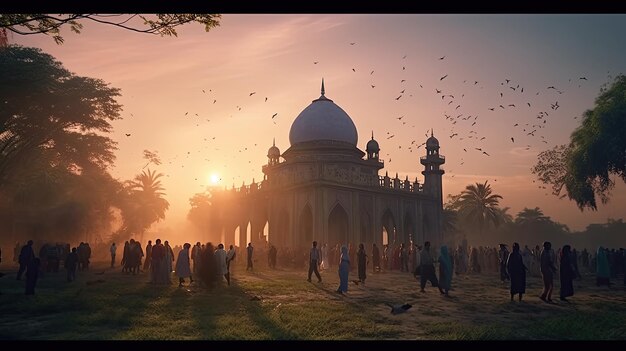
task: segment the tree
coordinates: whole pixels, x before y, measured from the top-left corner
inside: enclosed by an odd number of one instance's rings
[[[474,223],[478,226],[479,233],[482,234],[485,226],[491,223],[496,227],[502,222],[501,211],[498,206],[502,196],[492,193],[491,185],[486,181],[482,184],[478,183],[470,185],[462,192],[457,204],[461,216]]]
[[[515,223],[523,226],[531,225],[538,222],[545,222],[550,219],[544,215],[542,210],[538,206],[533,209],[525,208],[516,215]]]
[[[0,49],[0,110],[0,190],[12,181],[18,180],[31,171],[29,164],[38,163],[37,159],[45,159],[55,166],[62,166],[75,172],[88,168],[104,169],[114,161],[115,142],[105,135],[113,129],[110,122],[121,118],[120,113],[121,107],[115,99],[120,95],[119,89],[110,87],[103,80],[73,75],[51,56],[38,49],[13,45]]]
[[[600,94],[595,101],[595,108],[584,111],[581,124],[571,135],[569,144],[558,146],[551,150],[544,151],[539,154],[537,163],[531,170],[543,183],[552,185],[553,194],[559,195],[564,187],[567,193],[560,197],[568,196],[569,200],[574,200],[581,211],[587,208],[597,210],[596,196],[604,203],[609,201],[611,191],[615,184],[610,176],[618,176],[626,183],[626,76],[618,75],[611,85],[606,84],[600,89]]]
[[[148,169],[135,177],[134,181],[126,181],[123,191],[125,199],[121,207],[124,224],[117,235],[123,235],[127,237],[133,234],[142,235],[152,224],[165,218],[165,213],[169,207],[168,201],[164,199],[165,194],[160,179],[164,174],[153,172]]]
[[[64,40],[60,33],[60,27],[69,27],[70,31],[79,34],[83,26],[81,22],[88,21],[109,25],[136,32],[164,36],[177,36],[176,27],[189,23],[197,22],[203,24],[207,32],[212,28],[219,26],[220,14],[156,14],[150,17],[138,14],[61,14],[57,15],[41,14],[0,14],[0,28],[6,39],[6,30],[21,35],[43,34],[51,36],[57,44],[62,44]]]

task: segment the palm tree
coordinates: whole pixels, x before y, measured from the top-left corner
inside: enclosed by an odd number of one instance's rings
[[[511,207],[505,207],[503,208],[498,208],[499,215],[502,222],[502,223],[507,224],[511,224],[514,222],[513,218],[511,214],[507,213],[510,208]]]
[[[142,235],[152,224],[165,218],[165,213],[169,206],[169,202],[162,197],[165,196],[164,189],[159,179],[164,175],[161,173],[152,172],[148,169],[135,177],[134,181],[127,182],[127,188],[129,192],[129,199],[131,204],[127,207],[129,214],[125,219],[130,219],[133,223],[127,223],[128,228],[132,228],[130,232],[137,232]]]
[[[520,225],[525,226],[541,222],[545,222],[549,221],[549,217],[546,217],[542,211],[538,206],[533,209],[525,208],[517,214],[517,216],[515,220],[516,224]]]
[[[484,184],[479,183],[468,185],[462,193],[458,203],[460,215],[477,224],[479,230],[479,234],[482,234],[484,227],[490,223],[497,227],[502,221],[501,215],[502,211],[498,206],[502,196],[492,193],[491,187],[486,180]]]
[[[456,226],[457,220],[457,213],[458,212],[453,209],[449,208],[445,208],[443,209],[442,218],[442,231],[445,233],[452,233],[456,231],[457,230]]]

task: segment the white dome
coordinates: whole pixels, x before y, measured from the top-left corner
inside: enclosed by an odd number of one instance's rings
[[[356,146],[358,141],[358,136],[356,127],[349,115],[331,100],[326,98],[322,89],[322,95],[319,99],[315,100],[297,116],[290,129],[289,138],[291,145],[299,143],[317,140],[329,140],[346,142]]]

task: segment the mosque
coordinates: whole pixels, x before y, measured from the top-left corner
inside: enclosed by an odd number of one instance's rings
[[[289,135],[290,147],[282,153],[275,144],[269,147],[267,164],[261,167],[265,178],[259,182],[214,192],[209,220],[209,232],[218,234],[217,239],[227,243],[235,242],[243,247],[249,242],[258,248],[269,242],[279,247],[308,248],[313,240],[331,245],[351,243],[354,247],[360,243],[370,247],[374,242],[381,248],[383,244],[422,243],[427,240],[437,246],[443,242],[441,224],[443,207],[442,190],[442,176],[445,172],[440,166],[445,163],[445,157],[439,154],[439,142],[432,134],[426,141],[426,155],[418,159],[423,166],[424,183],[403,179],[380,175],[385,163],[380,158],[380,147],[374,136],[366,142],[365,153],[359,149],[357,128],[348,114],[325,95],[324,84],[322,79],[321,95],[298,115],[291,126]]]

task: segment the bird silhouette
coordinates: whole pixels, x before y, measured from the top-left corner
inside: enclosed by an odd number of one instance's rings
[[[354,45],[357,43],[355,42],[351,42],[350,45]]]
[[[439,94],[443,91],[437,89],[435,89],[437,94]]]
[[[445,75],[444,76],[440,78],[440,81],[446,78],[448,75],[447,74]]]
[[[268,98],[266,96],[265,98],[265,102],[267,102]]]
[[[391,314],[395,315],[407,312],[413,306],[410,304],[406,303],[402,305],[397,305],[395,306],[387,303],[387,306],[391,307]]]
[[[205,93],[205,90],[203,88],[202,92]]]
[[[443,60],[446,56],[445,55],[441,57],[440,56],[439,60]]]
[[[514,142],[514,138],[512,137],[511,136],[511,141]]]
[[[396,100],[398,100],[403,96],[401,95],[397,97]]]
[[[371,85],[372,88],[375,88],[375,85]]]
[[[399,93],[402,94],[405,92],[405,89],[404,89]]]
[[[579,80],[587,80],[587,78],[585,77],[580,77]]]
[[[488,108],[489,110],[493,111],[496,109],[494,108]]]
[[[185,116],[188,115],[188,111],[187,113],[186,111]]]
[[[405,79],[402,79],[401,82],[402,83],[406,81]]]
[[[216,100],[214,98],[213,104],[217,103],[216,102]]]
[[[404,117],[404,115],[399,117],[396,119],[400,120]]]
[[[315,61],[312,63],[317,64],[318,64],[318,61]]]
[[[374,72],[374,71],[373,69],[370,74],[371,76]]]
[[[353,68],[352,67],[353,72],[355,72],[357,71]]]
[[[490,156],[487,152],[483,151],[482,153],[488,156]]]
[[[251,96],[253,95],[256,94],[256,92],[252,92],[248,95]]]
[[[276,117],[278,113],[276,113],[272,115],[272,119]]]
[[[129,133],[124,134],[128,137],[132,135]]]

